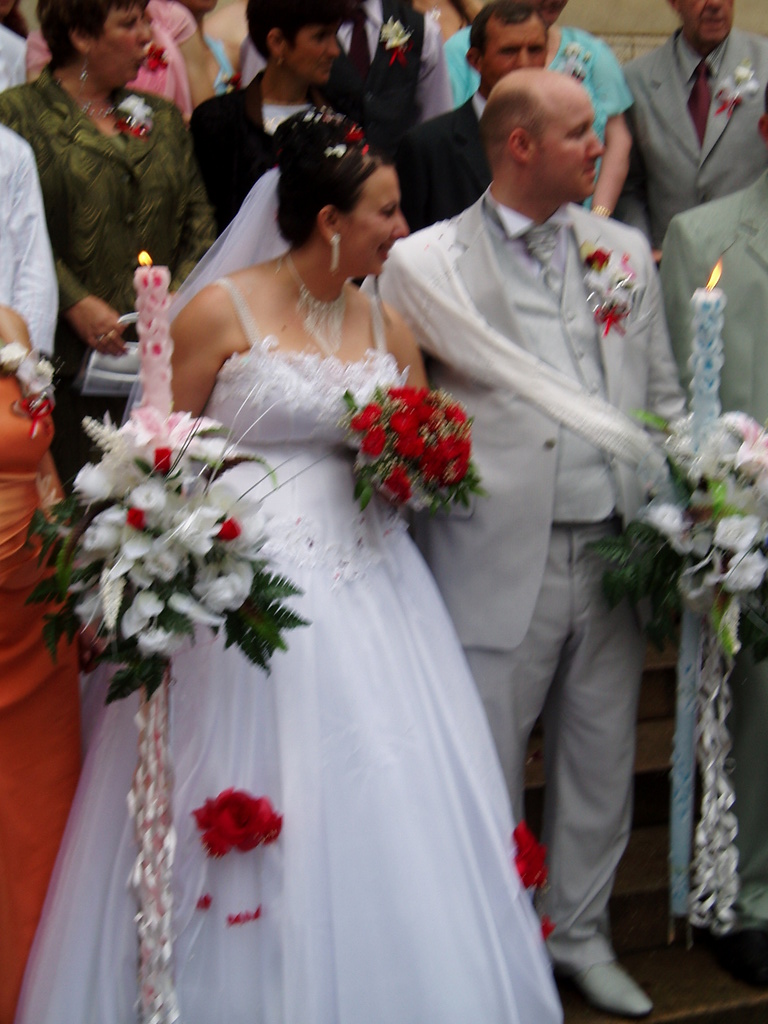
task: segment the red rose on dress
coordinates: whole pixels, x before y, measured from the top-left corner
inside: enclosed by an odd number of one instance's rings
[[[600,249],[596,249],[585,257],[584,263],[591,269],[600,271],[610,262],[610,252]]]
[[[221,526],[216,538],[226,541],[230,541],[235,539],[241,534],[242,530],[238,522],[233,518],[226,518]]]
[[[201,840],[208,854],[213,857],[222,857],[234,847],[242,851],[248,851],[263,843],[273,843],[279,836],[282,826],[282,817],[276,814],[269,800],[265,797],[253,798],[248,792],[228,789],[192,812],[202,833]]]
[[[173,450],[168,447],[157,447],[154,452],[154,470],[166,476],[171,470],[173,455]]]
[[[405,503],[410,499],[412,491],[410,480],[407,471],[401,466],[395,466],[383,481],[383,486],[386,492],[397,502]]]
[[[537,841],[524,821],[516,826],[513,835],[516,846],[515,863],[522,882],[525,888],[542,888],[546,883],[548,871],[545,861],[547,848]]]
[[[362,439],[360,447],[362,452],[375,458],[381,454],[386,444],[387,436],[384,428],[377,425],[368,430]]]
[[[144,511],[138,508],[130,507],[127,512],[126,521],[129,525],[138,530],[144,530],[146,525],[146,520]]]
[[[351,428],[357,431],[366,431],[380,420],[382,412],[381,407],[375,403],[370,403],[352,418],[350,422]]]

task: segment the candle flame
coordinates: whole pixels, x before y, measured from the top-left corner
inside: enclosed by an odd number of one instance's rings
[[[712,291],[716,286],[721,278],[722,270],[722,257],[717,263],[713,269],[706,287],[706,291]]]
[[[148,252],[143,251],[138,254],[138,261],[139,265],[147,267],[152,266],[152,260]]]

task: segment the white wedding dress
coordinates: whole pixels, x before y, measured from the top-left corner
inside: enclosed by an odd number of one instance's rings
[[[270,524],[269,554],[273,565],[304,590],[294,606],[312,624],[287,633],[288,652],[275,654],[269,676],[208,632],[174,659],[171,716],[175,824],[178,836],[174,873],[175,978],[183,1024],[557,1024],[563,1018],[537,918],[514,868],[510,807],[484,713],[436,586],[397,516],[377,499],[362,514],[353,498],[352,459],[338,427],[346,388],[364,400],[376,385],[401,380],[394,359],[380,348],[355,365],[313,354],[283,355],[247,321],[253,349],[223,365],[206,411],[263,454],[279,480],[278,488],[258,464],[235,469],[243,490],[257,483]],[[99,717],[25,980],[17,1024],[130,1024],[137,1019],[135,900],[128,881],[136,849],[125,801],[136,760],[135,698],[109,706]],[[231,787],[268,797],[284,820],[276,843],[214,859],[206,856],[191,811]],[[259,908],[260,917],[230,925],[227,918]]]

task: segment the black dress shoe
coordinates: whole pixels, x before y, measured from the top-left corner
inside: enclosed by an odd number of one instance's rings
[[[768,986],[768,933],[758,929],[745,929],[717,937],[711,937],[716,958],[719,965],[738,979],[755,986]]]

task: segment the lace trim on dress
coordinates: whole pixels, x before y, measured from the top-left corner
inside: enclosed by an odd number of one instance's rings
[[[330,575],[333,588],[362,578],[370,568],[382,562],[387,556],[387,549],[381,546],[381,539],[407,532],[407,524],[394,509],[383,508],[381,513],[385,518],[383,529],[376,533],[376,545],[370,542],[370,526],[366,524],[366,518],[362,513],[357,518],[350,533],[350,539],[344,542],[324,543],[318,539],[320,532],[317,525],[310,517],[304,516],[295,519],[277,516],[270,520],[269,529],[271,536],[262,549],[267,559],[288,560],[294,566],[313,568],[326,568]]]

